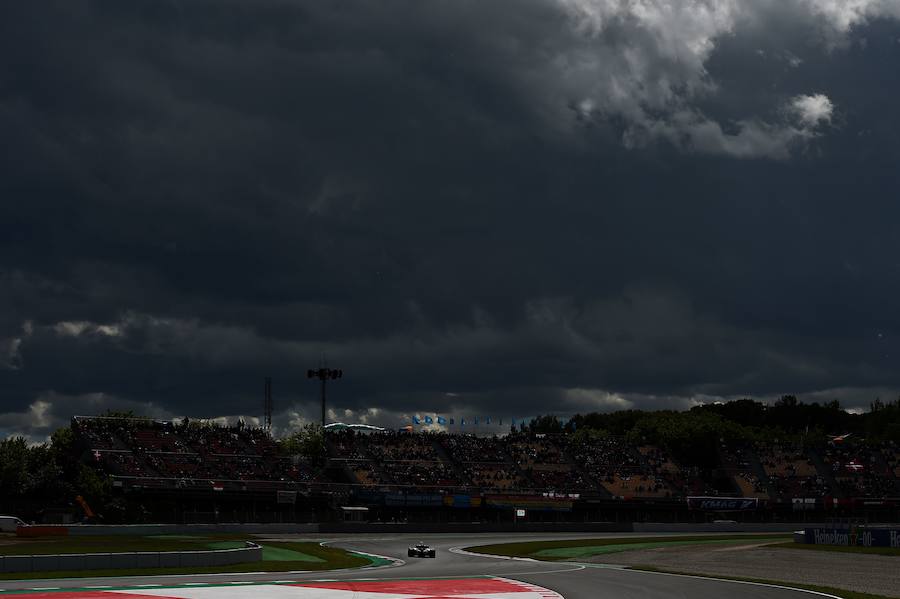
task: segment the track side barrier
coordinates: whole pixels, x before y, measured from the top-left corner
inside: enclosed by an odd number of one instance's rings
[[[144,536],[180,534],[192,535],[215,534],[283,534],[314,533],[319,531],[319,525],[315,523],[289,523],[267,524],[223,523],[219,524],[141,524],[131,525],[121,524],[111,525],[95,524],[19,526],[16,531],[17,536],[24,537],[59,536],[87,536],[100,535],[104,536],[121,535]]]
[[[802,527],[827,528],[828,524],[810,523],[680,523],[580,522],[415,522],[401,523],[339,522],[313,523],[249,524],[230,523],[210,524],[75,525],[63,526],[19,526],[17,535],[26,537],[66,535],[70,536],[117,535],[149,536],[153,535],[256,534],[324,534],[347,533],[425,534],[430,533],[539,533],[543,532],[568,533],[690,533],[793,532]]]
[[[15,573],[61,571],[161,568],[221,566],[257,562],[262,561],[262,547],[249,541],[244,548],[201,551],[102,553],[78,554],[0,556],[0,573]]]

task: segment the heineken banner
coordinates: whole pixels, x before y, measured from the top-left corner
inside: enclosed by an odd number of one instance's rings
[[[711,497],[688,497],[687,502],[689,509],[694,509],[714,511],[737,511],[754,510],[759,507],[759,498]]]
[[[804,532],[805,543],[809,544],[826,545],[873,547],[885,547],[900,548],[900,529],[857,527],[838,529],[806,528]]]

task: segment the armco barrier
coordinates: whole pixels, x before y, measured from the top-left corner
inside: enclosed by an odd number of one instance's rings
[[[207,533],[214,534],[285,534],[314,533],[318,531],[318,524],[250,524],[224,523],[222,524],[96,524],[73,525],[67,526],[68,534],[72,536],[97,535],[198,535]]]
[[[526,520],[515,523],[467,522],[376,523],[354,522],[335,522],[280,524],[239,524],[235,523],[178,525],[173,524],[155,525],[79,525],[63,526],[19,527],[17,533],[21,536],[32,536],[28,529],[35,528],[46,534],[67,534],[71,536],[110,535],[128,535],[143,536],[173,534],[193,535],[214,534],[254,534],[303,533],[307,534],[362,533],[493,533],[529,533],[552,532],[565,533],[598,532],[676,533],[731,532],[792,532],[801,527],[826,527],[826,524],[808,523],[800,525],[796,523],[670,523],[590,522],[530,522]]]
[[[336,522],[319,524],[319,532],[328,534],[343,533],[423,534],[432,533],[537,533],[546,532],[569,533],[592,532],[602,533],[613,532],[630,532],[632,528],[630,523],[609,523],[605,522],[591,523],[544,522],[494,523],[367,523]]]
[[[721,523],[633,523],[633,532],[644,533],[757,533],[780,532],[795,532],[800,525],[796,523],[733,523],[719,522]]]
[[[84,561],[81,555],[58,555],[58,570],[63,571],[75,571],[84,569]]]
[[[544,532],[561,533],[619,533],[632,532],[649,534],[664,533],[756,533],[793,532],[799,527],[796,523],[674,523],[555,522],[533,522],[521,521],[517,523],[508,522],[504,523],[364,523],[340,522],[319,524],[319,532],[328,534],[341,533],[385,533],[389,534],[418,533],[540,533]]]
[[[8,572],[33,571],[33,557],[29,555],[27,556],[8,556],[0,559],[0,571],[5,573]]]
[[[172,568],[180,566],[180,556],[176,554],[172,553],[160,553],[159,556],[159,567],[164,568]]]
[[[473,523],[469,522],[455,523],[426,522],[418,523],[377,523],[331,522],[299,524],[230,524],[208,525],[78,525],[40,528],[45,529],[56,528],[65,530],[62,534],[73,536],[112,535],[132,535],[143,536],[173,534],[198,535],[209,534],[269,534],[286,533],[290,534],[345,533],[415,533],[522,532],[530,533],[541,532],[629,532],[633,529],[631,523],[593,522],[582,523],[572,522],[533,522],[521,521],[517,523]],[[20,536],[32,536],[26,532],[31,527],[19,527],[16,533]]]
[[[131,535],[142,536],[176,534],[202,535],[206,533],[217,534],[283,534],[314,533],[318,531],[318,524],[299,523],[255,524],[224,523],[220,524],[189,524],[185,525],[169,524],[113,525],[21,526],[17,529],[17,536],[48,536],[65,535],[76,536],[99,535]]]
[[[199,551],[167,552],[145,552],[77,554],[0,556],[0,572],[7,573],[88,570],[162,568],[220,566],[262,561],[262,547],[248,541],[245,548]]]

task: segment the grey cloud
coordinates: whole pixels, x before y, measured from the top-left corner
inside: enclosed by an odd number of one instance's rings
[[[194,397],[215,392],[216,410],[242,414],[255,409],[254,384],[264,375],[276,376],[289,404],[301,399],[313,406],[317,387],[304,380],[304,366],[313,366],[323,354],[346,370],[349,377],[339,382],[334,400],[342,409],[385,408],[396,411],[423,401],[446,404],[449,409],[500,408],[513,388],[516,395],[528,395],[533,405],[554,405],[554,397],[577,397],[559,386],[564,381],[573,388],[610,389],[638,398],[631,405],[648,405],[652,396],[734,395],[769,390],[790,383],[817,390],[839,385],[843,377],[862,375],[834,362],[832,357],[805,354],[799,339],[774,331],[749,332],[696,312],[688,298],[652,288],[627,291],[623,297],[585,303],[566,298],[527,301],[521,319],[511,327],[502,327],[475,312],[469,322],[450,325],[421,324],[395,332],[391,337],[357,338],[331,343],[278,340],[261,336],[251,329],[131,314],[116,323],[62,322],[36,330],[21,349],[28,366],[70,393],[98,383],[118,396],[143,398],[174,412],[184,409]],[[872,370],[864,374],[872,380],[899,383],[890,370]],[[384,381],[395,381],[406,393],[392,394],[385,390]],[[194,417],[208,415],[209,404],[184,414]]]
[[[261,377],[274,376],[283,422],[316,419],[315,389],[302,374],[325,354],[349,374],[334,388],[334,407],[387,423],[419,409],[488,410],[516,401],[532,414],[545,406],[688,406],[698,398],[811,393],[851,387],[860,404],[867,390],[900,387],[894,367],[900,323],[892,304],[898,290],[896,180],[896,10],[891,2],[606,2],[594,1],[319,3],[297,0],[20,4],[0,26],[0,44],[7,66],[0,88],[0,123],[11,151],[0,162],[0,412],[38,421],[30,407],[46,396],[61,416],[70,397],[116,398],[174,415],[248,417],[259,403]]]
[[[0,411],[0,437],[13,436],[22,436],[34,444],[46,441],[54,431],[69,424],[74,415],[95,415],[104,413],[108,410],[124,412],[131,411],[150,418],[171,419],[172,413],[151,402],[134,401],[100,393],[94,393],[75,395],[65,395],[50,391],[39,395],[28,405],[19,411]]]
[[[0,339],[0,368],[9,369],[16,369],[20,367],[21,358],[19,354],[19,347],[21,344],[21,338],[9,338],[7,339]]]

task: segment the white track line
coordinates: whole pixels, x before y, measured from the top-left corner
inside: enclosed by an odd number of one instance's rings
[[[468,551],[460,547],[452,547],[448,550],[452,553],[475,557],[509,560],[521,561],[537,563],[540,561],[532,558],[498,555],[478,553]]]
[[[579,564],[575,562],[559,562],[579,567],[572,570],[510,573],[505,574],[510,575],[541,574],[581,570],[588,568],[614,569],[619,571],[643,574],[650,574],[709,580],[714,581],[758,586],[802,592],[833,599],[842,599],[841,597],[817,591],[782,585],[745,581],[739,581],[700,575],[678,574],[632,569],[611,564]],[[452,547],[449,551],[459,554],[478,557],[524,561],[538,563],[541,561],[530,558],[526,558],[469,552],[459,547]]]
[[[545,561],[528,558],[476,553],[467,551],[459,547],[451,547],[448,551],[458,554],[476,557],[500,559],[515,561],[520,561],[538,564],[550,563]],[[589,566],[573,562],[558,562],[572,567],[564,569],[558,569],[539,571],[533,571],[504,573],[508,575],[535,574],[562,573],[583,570]]]
[[[518,572],[504,572],[505,575],[513,576],[514,575],[543,574],[550,574],[572,572],[585,570],[587,566],[580,564],[570,564],[572,567],[565,569],[544,570],[540,571],[534,570]],[[493,574],[487,574],[487,576],[494,576]]]
[[[833,599],[844,599],[838,596],[822,592],[795,587],[775,584],[746,581],[733,580],[700,575],[679,574],[632,569],[625,569],[621,571],[627,572],[668,576],[706,580],[729,583],[749,585],[788,590],[812,594]]]
[[[357,568],[350,568],[342,569],[340,570],[367,569],[376,569],[401,566],[407,563],[403,560],[398,558],[351,549],[345,549],[343,550],[360,555],[377,558],[388,560],[393,563],[375,566],[375,565],[364,566]],[[331,543],[341,542],[340,538],[333,540],[320,542],[319,545],[324,547]]]

